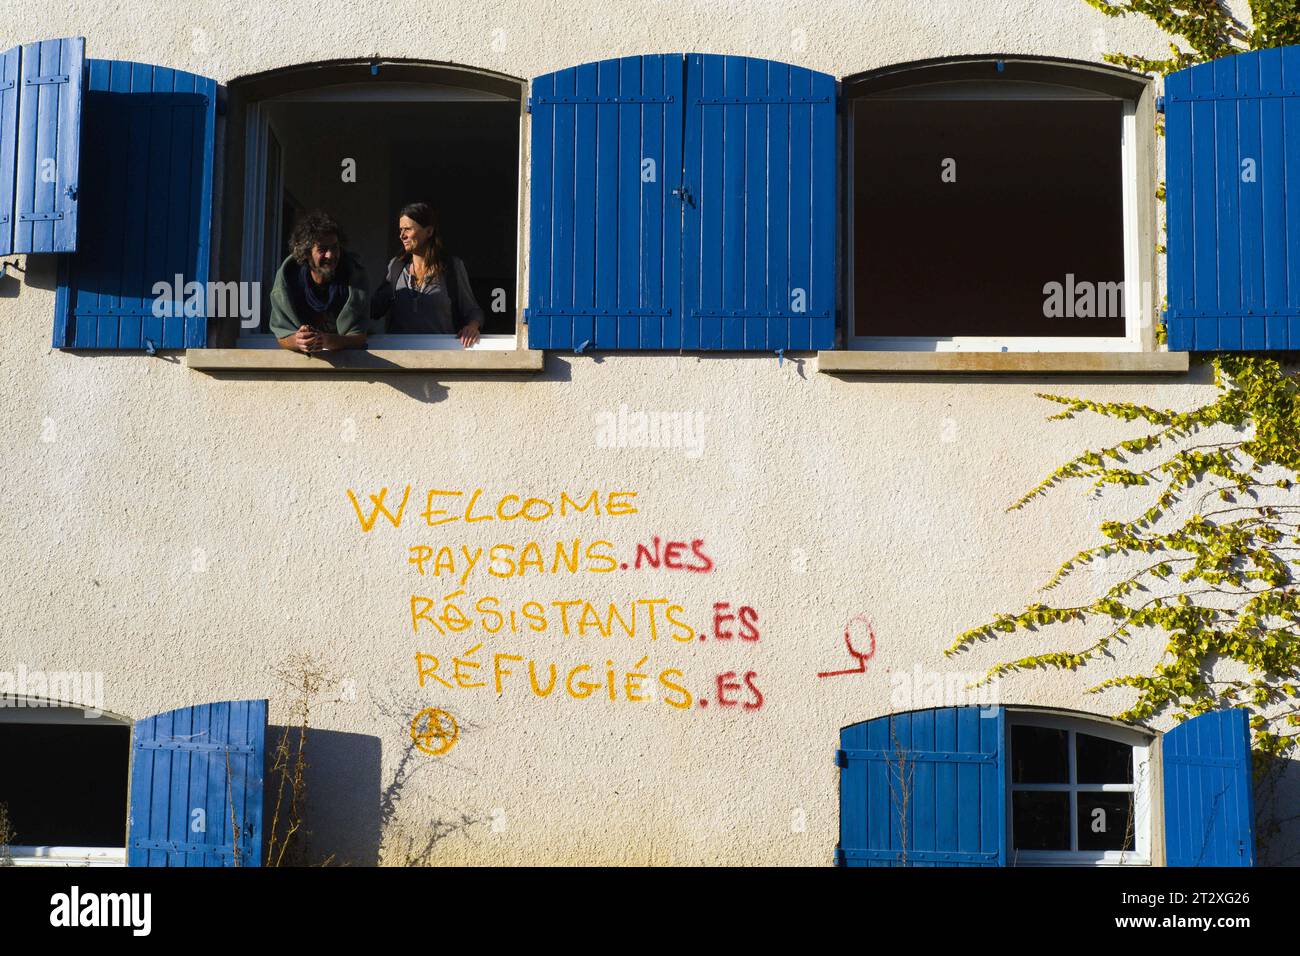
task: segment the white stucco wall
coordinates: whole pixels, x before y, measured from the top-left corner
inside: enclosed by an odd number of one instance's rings
[[[850,380],[817,373],[815,358],[549,355],[545,374],[530,378],[422,374],[214,377],[189,370],[174,357],[71,355],[50,348],[54,265],[31,256],[25,278],[0,282],[0,434],[4,659],[35,669],[103,671],[107,709],[134,717],[210,700],[270,696],[272,722],[286,719],[286,694],[269,673],[288,653],[309,652],[356,687],[355,699],[321,705],[312,797],[318,845],[358,862],[373,861],[381,791],[395,780],[415,707],[442,706],[461,721],[461,737],[445,758],[413,757],[415,771],[395,799],[395,818],[408,834],[437,834],[434,862],[828,863],[838,835],[837,774],[832,759],[841,725],[889,713],[893,671],[975,671],[1012,656],[1085,638],[1062,630],[983,648],[953,661],[940,654],[958,632],[1025,604],[1053,569],[1123,505],[1066,490],[1022,512],[1003,513],[1016,496],[1078,450],[1137,431],[1104,421],[1049,422],[1036,390],[1188,408],[1213,393],[1202,375],[1108,381],[1057,376]],[[615,55],[682,50],[753,54],[844,76],[893,62],[968,53],[1030,53],[1093,60],[1112,48],[1162,53],[1162,37],[1142,22],[1109,21],[1076,0],[941,2],[459,2],[449,5],[250,3],[7,3],[0,44],[84,34],[90,56],[156,62],[225,80],[290,64],[368,54],[457,62],[523,77]],[[703,708],[531,693],[520,663],[499,698],[492,688],[417,688],[415,651],[448,659],[480,640],[411,632],[408,596],[454,590],[407,567],[407,547],[607,538],[622,561],[652,536],[704,541],[715,571],[533,576],[504,583],[475,574],[466,590],[517,605],[527,600],[670,598],[697,629],[706,627],[714,600],[754,606],[762,633],[757,643],[497,635],[478,654],[490,683],[492,651],[621,670],[680,668],[693,695],[711,697],[714,674],[754,671],[765,702],[758,710]],[[560,492],[636,491],[632,517],[423,527],[418,522],[362,534],[346,494],[409,484],[415,513],[427,488],[558,498]],[[1143,644],[1086,673],[1035,673],[1001,683],[1002,700],[1113,713],[1124,697],[1090,698],[1083,689],[1124,669],[1149,667],[1158,649]],[[700,457],[675,449],[598,447],[598,415],[629,410],[706,414]],[[850,666],[841,638],[845,620],[863,612],[873,621],[879,646],[866,674],[819,680],[816,673]]]

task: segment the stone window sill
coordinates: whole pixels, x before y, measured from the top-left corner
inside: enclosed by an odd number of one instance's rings
[[[1060,352],[884,351],[835,350],[817,352],[818,371],[829,374],[876,373],[893,374],[934,373],[1077,374],[1175,374],[1188,372],[1189,352]]]
[[[304,373],[361,373],[421,371],[530,373],[543,371],[545,352],[525,349],[493,350],[409,349],[391,350],[348,349],[332,353],[317,353],[310,356],[280,348],[219,348],[215,349],[191,349],[186,352],[186,364],[190,368],[206,372],[251,372],[270,371]]]

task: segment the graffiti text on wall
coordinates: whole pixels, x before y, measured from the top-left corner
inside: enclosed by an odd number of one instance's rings
[[[685,604],[656,587],[631,598],[613,600],[600,596],[597,575],[628,573],[650,582],[655,574],[696,576],[714,572],[716,563],[705,538],[686,535],[629,536],[627,541],[577,534],[480,544],[440,539],[456,535],[454,524],[502,523],[502,529],[525,529],[536,524],[621,519],[640,514],[636,491],[588,491],[545,496],[434,488],[419,492],[409,485],[364,493],[346,492],[362,533],[420,529],[423,541],[403,543],[402,560],[418,582],[402,614],[418,643],[413,659],[417,685],[439,699],[466,693],[543,700],[565,699],[622,704],[658,703],[678,712],[753,712],[765,705],[759,674],[751,665],[763,634],[760,612],[751,604],[723,596],[708,603],[702,626]],[[446,753],[457,739],[438,722],[443,711],[430,707],[416,716],[411,735],[427,754]],[[516,592],[534,581],[565,578],[592,582],[562,599],[540,600]],[[711,641],[733,651],[724,656],[725,668],[702,669],[691,649]],[[538,650],[538,641],[561,641],[558,651]]]

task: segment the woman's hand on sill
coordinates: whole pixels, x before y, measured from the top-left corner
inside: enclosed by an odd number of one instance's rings
[[[458,336],[464,348],[469,348],[476,344],[480,337],[480,325],[476,320],[465,325],[458,334]]]

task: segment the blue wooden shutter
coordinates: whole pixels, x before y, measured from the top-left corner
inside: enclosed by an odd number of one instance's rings
[[[1171,866],[1253,866],[1255,853],[1250,734],[1247,710],[1234,709],[1214,712],[1191,718],[1164,734],[1161,745],[1164,791],[1166,863]]]
[[[109,349],[192,348],[207,346],[207,308],[185,310],[184,285],[195,282],[205,290],[209,275],[216,85],[212,79],[145,64],[91,59],[84,101],[84,139],[88,156],[94,156],[81,177],[81,241],[79,251],[65,261],[58,288],[53,344],[57,347]],[[155,284],[168,283],[182,298],[156,301]]]
[[[13,253],[71,252],[77,248],[80,143],[85,51],[85,39],[78,37],[34,42],[21,46]]]
[[[907,712],[875,719],[844,728],[836,761],[840,767],[840,839],[836,862],[850,866],[1002,866],[1006,860],[1005,712],[1003,708],[955,707]],[[902,812],[904,788],[907,793],[905,820]]]
[[[0,54],[0,255],[7,255],[13,252],[15,197],[15,180],[17,153],[18,121],[18,87],[21,47],[14,47]]]
[[[239,866],[262,866],[263,816],[263,783],[267,721],[267,700],[250,700],[215,703],[181,708],[137,721],[133,732],[128,843],[128,866],[235,866],[234,825],[239,827]]]
[[[786,64],[740,56],[689,54],[687,58],[685,158],[685,183],[695,201],[684,208],[683,271],[683,348],[740,350],[829,349],[834,347],[837,217],[836,82],[833,77]]]
[[[1170,75],[1165,80],[1169,348],[1179,350],[1300,349],[1300,46],[1249,52],[1197,65]]]
[[[679,347],[680,202],[671,192],[680,183],[682,115],[682,62],[680,54],[626,57],[585,64],[534,78],[531,90],[531,218],[528,323],[530,348],[662,349]],[[642,181],[645,160],[654,162],[654,181]]]

